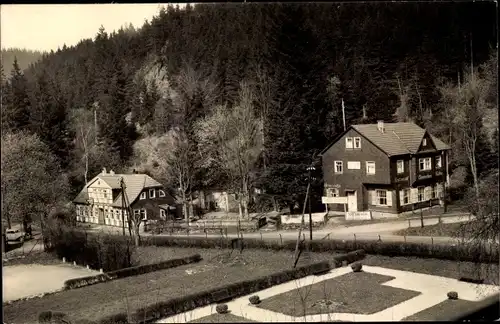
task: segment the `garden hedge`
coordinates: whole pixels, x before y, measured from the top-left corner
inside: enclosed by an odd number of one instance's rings
[[[484,247],[463,245],[445,245],[424,243],[396,242],[390,242],[366,240],[325,240],[314,240],[306,242],[308,249],[313,252],[329,252],[333,251],[344,252],[348,252],[362,249],[368,254],[382,255],[394,257],[396,256],[428,258],[432,258],[456,261],[465,261],[487,263],[499,263],[499,250],[486,251]],[[150,236],[145,238],[141,241],[143,245],[184,247],[213,248],[230,248],[232,238],[220,237],[216,238],[192,237]],[[262,248],[278,250],[295,250],[296,244],[296,240],[265,240],[244,238],[245,248]]]
[[[102,324],[113,323],[125,323],[129,322],[140,323],[151,323],[161,318],[173,315],[211,304],[222,303],[235,298],[246,295],[289,281],[302,278],[313,274],[326,272],[332,268],[329,262],[325,261],[279,272],[271,275],[251,280],[244,281],[205,291],[181,297],[160,302],[137,310],[128,319],[126,314],[116,314],[99,320],[98,323]]]
[[[77,278],[68,280],[64,282],[65,289],[73,289],[108,281],[152,272],[198,262],[203,258],[198,254],[194,254],[194,255],[183,258],[167,260],[158,263],[136,266],[113,271],[102,274],[80,278]]]

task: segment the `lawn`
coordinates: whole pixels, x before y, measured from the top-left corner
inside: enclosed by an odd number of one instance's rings
[[[474,221],[469,222],[457,223],[441,223],[433,225],[428,225],[424,227],[412,227],[402,230],[395,232],[394,235],[409,236],[431,236],[438,237],[436,236],[455,237],[463,237],[467,238],[471,236],[470,232],[471,233],[475,232],[470,230],[474,227]]]
[[[157,302],[171,299],[241,281],[268,275],[292,267],[293,263],[293,252],[282,252],[262,250],[244,250],[242,255],[235,251],[232,257],[228,257],[228,251],[216,249],[191,249],[150,247],[141,249],[135,256],[136,262],[143,263],[151,263],[175,257],[179,257],[199,253],[204,259],[198,263],[117,280],[76,289],[59,292],[42,298],[14,302],[8,305],[4,305],[4,321],[12,323],[31,323],[36,322],[40,312],[49,310],[66,313],[72,318],[84,318],[90,320],[96,320],[102,317],[118,313],[134,310]],[[300,265],[332,259],[332,253],[310,253],[299,260]]]
[[[236,323],[234,322],[241,323],[255,323],[257,322],[238,316],[230,314],[232,313],[220,314],[216,313],[211,315],[200,318],[189,322],[190,323]]]
[[[373,314],[417,296],[419,292],[380,285],[395,278],[372,273],[362,272],[356,273],[352,272],[341,276],[264,299],[258,306],[265,309],[297,317],[308,315],[334,313]]]
[[[476,304],[476,302],[469,301],[463,300],[450,300],[448,299],[436,305],[410,316],[403,319],[402,321],[433,321],[443,316],[446,317],[450,317],[458,313],[464,312],[462,311],[468,308],[472,305]]]
[[[475,278],[480,277],[484,279],[484,284],[499,284],[499,264],[477,264],[470,262],[459,262],[447,260],[442,260],[427,258],[427,259],[415,257],[393,257],[374,255],[367,255],[362,261],[364,265],[383,267],[398,270],[402,270],[445,277],[459,279],[462,277]]]

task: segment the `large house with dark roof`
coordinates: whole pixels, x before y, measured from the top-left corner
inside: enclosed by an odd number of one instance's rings
[[[425,130],[413,123],[386,123],[380,121],[376,124],[352,125],[321,152],[325,191],[323,202],[332,214],[344,214],[349,219],[366,219],[396,216],[400,213],[417,210],[441,204],[445,186],[448,181],[448,154],[449,146]]]
[[[104,167],[101,173],[88,182],[82,190],[73,201],[76,207],[76,219],[80,222],[84,222],[121,227],[123,226],[122,219],[125,219],[125,227],[128,227],[127,213],[122,214],[125,209],[129,207],[135,215],[140,215],[145,223],[150,220],[156,220],[172,218],[178,215],[178,209],[174,198],[168,194],[161,183],[145,174],[115,174],[112,170],[108,173]]]

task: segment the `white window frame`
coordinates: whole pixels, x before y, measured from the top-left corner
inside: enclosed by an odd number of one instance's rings
[[[404,164],[404,160],[397,160],[397,174],[400,174],[405,172]]]
[[[147,198],[147,196],[146,192],[142,192],[140,195],[140,200],[143,200]]]
[[[145,209],[141,209],[140,211],[141,219],[142,221],[147,220],[147,213]]]
[[[354,137],[353,143],[354,143],[353,147],[356,149],[361,149],[361,137]]]
[[[376,174],[376,165],[375,161],[366,161],[366,174],[368,175],[372,175]],[[369,166],[372,165],[373,165],[373,172],[369,172]]]
[[[425,187],[423,186],[421,186],[417,188],[417,202],[421,202],[425,201]],[[422,192],[419,191],[422,190]]]
[[[159,192],[159,197],[165,197],[166,196],[165,191],[160,189]]]
[[[337,188],[326,188],[327,192],[326,191],[327,197],[339,197],[340,193],[339,194],[339,189]]]
[[[436,156],[435,167],[438,168],[442,168],[442,157],[440,156]]]
[[[101,190],[103,191],[103,197],[107,199],[107,190],[105,189]]]
[[[427,146],[427,141],[425,137],[422,142],[422,146]]]
[[[361,162],[359,161],[347,161],[347,169],[352,170],[360,170],[361,168]]]
[[[342,174],[343,172],[343,161],[334,161],[334,169],[335,173]],[[340,171],[338,171],[338,166],[340,166]]]
[[[431,189],[430,198],[430,199],[434,199],[438,198],[437,195],[437,187],[436,185],[432,185],[430,191]]]
[[[387,201],[387,190],[385,190],[377,189],[375,192],[376,196],[376,199],[377,205],[382,206],[388,206]],[[383,199],[385,199],[385,203],[383,203]],[[384,195],[381,194],[383,193]]]
[[[425,158],[419,158],[419,171],[428,171],[432,169],[432,161],[431,157],[427,157]]]
[[[156,193],[155,189],[149,189],[149,196],[150,198],[154,198],[156,197]]]
[[[160,216],[162,219],[166,219],[167,215],[165,210],[164,209],[160,209]]]
[[[346,137],[346,149],[353,149],[354,147],[354,141],[353,137]]]
[[[403,205],[410,204],[411,202],[411,189],[407,189],[409,188],[401,190],[403,191],[402,203]],[[405,203],[405,199],[407,200]]]

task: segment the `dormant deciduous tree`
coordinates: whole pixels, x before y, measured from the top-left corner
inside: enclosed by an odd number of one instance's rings
[[[476,73],[469,72],[465,74],[463,82],[458,86],[449,85],[441,88],[441,92],[443,100],[446,104],[451,116],[457,139],[466,156],[473,180],[473,187],[477,197],[479,194],[479,179],[477,155],[478,149],[477,145],[482,133],[482,118],[488,110],[487,93],[488,88],[483,79],[478,76],[476,70]]]
[[[240,216],[248,217],[248,207],[252,186],[253,176],[262,148],[261,122],[254,109],[254,91],[248,83],[244,82],[240,85],[239,101],[234,107],[222,106],[216,106],[211,114],[197,123],[197,137],[207,163],[223,172],[227,178],[229,191],[237,195]]]

